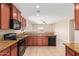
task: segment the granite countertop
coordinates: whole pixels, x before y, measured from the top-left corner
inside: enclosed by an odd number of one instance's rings
[[[55,33],[52,32],[48,32],[42,33],[29,33],[31,32],[27,33],[29,37],[30,36],[57,36],[53,34]]]
[[[79,43],[65,43],[63,44],[70,48],[77,53],[79,53]]]
[[[0,52],[11,46],[19,41],[20,40],[0,40]]]
[[[27,37],[29,35],[21,35],[21,37],[17,37],[16,39],[18,40],[8,40],[0,39],[0,52],[11,46],[16,43],[20,40],[22,40],[23,37]]]

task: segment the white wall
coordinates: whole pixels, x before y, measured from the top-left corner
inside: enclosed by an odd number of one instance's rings
[[[54,31],[57,36],[58,41],[60,39],[61,40],[65,40],[63,41],[69,42],[69,20],[62,20],[54,24]]]
[[[51,24],[33,24],[33,32],[53,32],[53,25]],[[44,29],[43,30],[39,30],[38,27],[43,27]]]
[[[33,25],[28,19],[26,22],[26,28],[23,30],[27,32],[32,32],[33,30]]]

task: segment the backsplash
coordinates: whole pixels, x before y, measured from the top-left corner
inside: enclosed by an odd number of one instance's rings
[[[11,29],[12,30],[0,30],[0,38],[2,38],[4,34],[9,33],[13,33],[15,31]]]
[[[0,39],[4,37],[2,36],[7,33],[17,33],[18,34],[24,31],[20,30],[15,30],[11,29],[9,30],[0,30]]]

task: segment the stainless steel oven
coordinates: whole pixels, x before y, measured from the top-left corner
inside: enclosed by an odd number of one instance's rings
[[[18,53],[19,51],[18,55],[21,56],[24,54],[26,48],[25,43],[25,38],[22,38],[18,43]]]

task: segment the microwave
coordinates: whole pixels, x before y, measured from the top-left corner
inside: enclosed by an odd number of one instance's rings
[[[10,19],[10,29],[19,30],[21,29],[21,22],[17,21],[19,20],[14,19]]]

